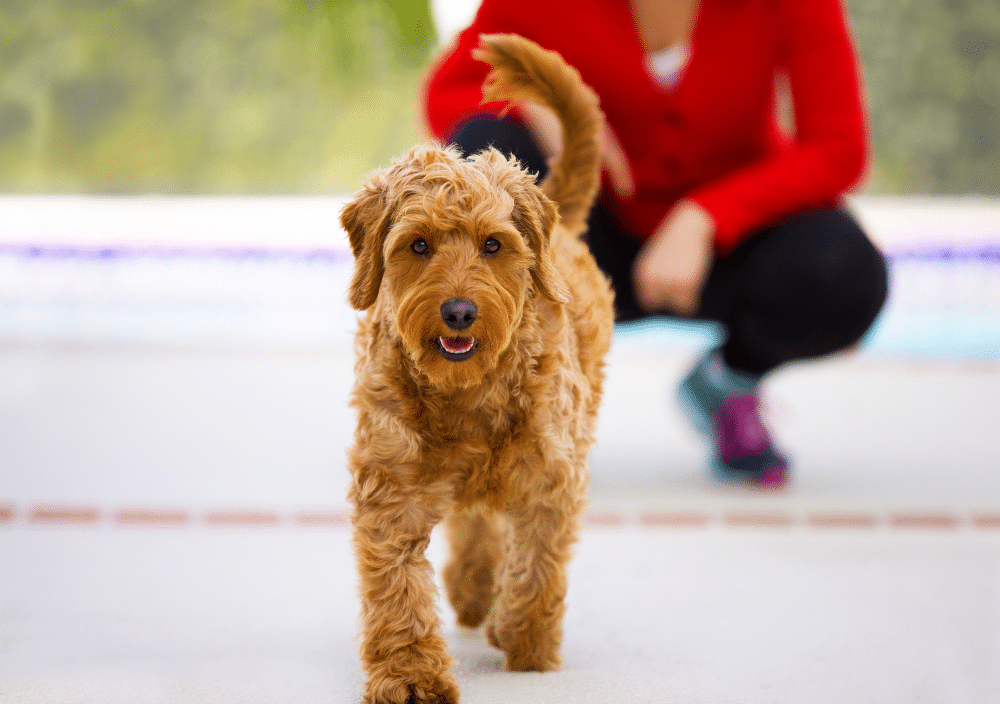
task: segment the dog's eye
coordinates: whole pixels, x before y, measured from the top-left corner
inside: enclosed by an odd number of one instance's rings
[[[499,251],[501,247],[501,243],[495,238],[490,238],[485,241],[484,247],[484,252],[488,254],[494,254]]]
[[[429,246],[423,238],[419,238],[411,244],[411,250],[415,253],[419,255],[426,255],[429,251]]]

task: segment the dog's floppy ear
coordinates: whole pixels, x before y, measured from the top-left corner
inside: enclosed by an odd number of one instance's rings
[[[353,308],[363,311],[371,307],[376,301],[384,270],[383,249],[386,236],[391,226],[392,212],[384,179],[377,173],[342,211],[340,221],[349,236],[349,241],[355,258],[354,271],[347,298]]]
[[[508,188],[515,201],[513,216],[515,224],[524,236],[535,256],[535,263],[531,273],[537,290],[543,295],[554,302],[565,303],[569,301],[569,291],[565,282],[555,267],[552,258],[550,242],[553,230],[558,220],[558,209],[555,203],[547,197],[535,186],[531,177],[524,173],[525,179],[519,179]]]

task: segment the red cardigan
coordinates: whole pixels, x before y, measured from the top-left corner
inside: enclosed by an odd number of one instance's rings
[[[606,187],[605,194],[633,236],[646,239],[680,198],[696,200],[715,219],[717,250],[727,252],[748,234],[800,211],[836,202],[864,173],[868,156],[868,135],[858,60],[842,0],[703,0],[694,26],[688,63],[672,90],[662,89],[645,68],[645,55],[628,0],[484,0],[473,22],[431,69],[424,86],[425,117],[432,135],[445,141],[461,121],[476,113],[496,112],[497,106],[480,106],[480,87],[488,67],[469,56],[480,33],[516,32],[562,54],[601,96],[602,107],[629,157],[637,187],[634,197],[620,200]],[[776,117],[775,87],[780,75],[786,75],[793,95],[795,135],[783,134]]]

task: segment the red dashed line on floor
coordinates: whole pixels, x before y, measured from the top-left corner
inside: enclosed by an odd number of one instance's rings
[[[890,518],[892,525],[897,528],[948,529],[959,528],[960,520],[957,516],[945,513],[938,513],[922,512],[920,513],[905,513],[893,514]]]
[[[29,522],[38,525],[96,525],[101,517],[100,511],[95,507],[55,506],[37,506],[29,513]]]
[[[1000,532],[1000,511],[980,511],[974,512],[915,510],[878,512],[850,510],[800,511],[777,509],[731,509],[718,511],[699,510],[645,511],[638,512],[597,510],[586,512],[581,520],[583,527],[597,529],[616,529],[632,526],[651,529],[672,530],[722,528],[738,530],[781,530],[804,528],[822,531],[841,530],[873,530],[878,529],[955,531],[964,527],[987,532]],[[106,523],[122,528],[187,527],[198,525],[213,528],[262,528],[293,527],[315,529],[345,528],[350,526],[350,515],[348,510],[319,509],[285,513],[277,511],[246,509],[226,509],[210,510],[200,514],[186,509],[158,507],[124,507],[106,512],[95,506],[79,506],[63,504],[41,504],[20,512],[15,503],[0,504],[0,526],[23,524],[30,526],[94,526]]]
[[[985,529],[1000,530],[1000,513],[994,514],[978,514],[973,517],[973,524],[976,528]]]
[[[655,528],[687,528],[707,526],[710,522],[710,516],[705,513],[675,512],[645,512],[638,517],[641,526]]]
[[[190,521],[190,513],[185,510],[134,508],[118,510],[114,515],[115,524],[126,526],[145,527],[154,526],[175,527],[187,525]]]
[[[208,525],[226,527],[276,526],[282,523],[280,515],[274,512],[246,510],[238,510],[234,511],[216,511],[207,513],[204,517],[204,522]]]
[[[724,524],[730,527],[745,528],[788,528],[792,526],[794,520],[790,514],[765,512],[731,512],[724,515]]]
[[[307,527],[341,527],[348,526],[350,522],[348,513],[343,511],[331,511],[321,512],[306,512],[297,514],[295,518],[295,523],[300,526]]]
[[[872,529],[879,525],[879,519],[877,515],[871,513],[851,512],[828,512],[811,514],[808,518],[809,525],[818,528],[839,528]]]

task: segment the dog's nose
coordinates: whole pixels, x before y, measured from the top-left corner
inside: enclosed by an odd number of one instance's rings
[[[463,330],[471,326],[477,317],[477,307],[473,301],[466,299],[449,299],[442,304],[440,310],[442,318],[448,327],[455,330]]]

